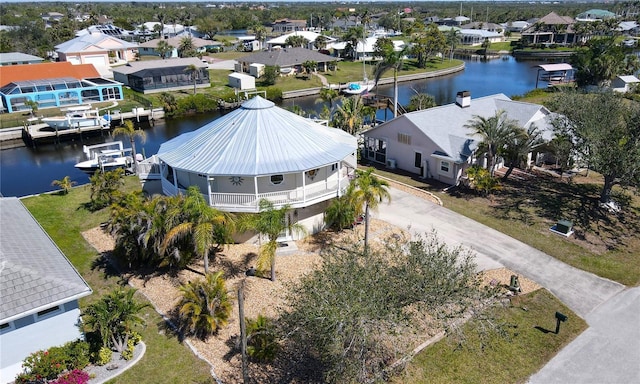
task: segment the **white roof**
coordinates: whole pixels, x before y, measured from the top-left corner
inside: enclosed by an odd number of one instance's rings
[[[640,82],[640,81],[636,76],[630,75],[621,75],[617,77],[620,79],[625,83],[636,83]]]
[[[359,40],[356,47],[356,52],[360,53],[365,52],[373,52],[376,43],[379,37],[367,37],[364,42],[364,46],[362,41]],[[349,42],[339,42],[328,45],[330,46],[328,47],[339,50],[344,50]],[[394,47],[394,51],[400,51],[405,44],[403,41],[397,40],[392,40]]]
[[[95,47],[99,49],[112,51],[122,49],[136,48],[139,45],[131,43],[125,41],[105,34],[93,32],[85,35],[80,36],[60,44],[55,47],[57,52],[66,53],[74,53],[83,52],[91,47]]]
[[[574,68],[570,65],[572,64],[564,63],[560,63],[556,64],[547,64],[539,65],[537,66],[547,72],[560,71],[566,71],[571,70]]]
[[[284,45],[288,37],[293,36],[301,36],[313,43],[319,35],[320,36],[322,35],[319,33],[308,31],[294,31],[296,32],[289,33],[267,41],[267,44],[278,45]],[[325,36],[329,42],[336,40],[328,36]]]
[[[357,150],[356,138],[339,129],[327,127],[278,107],[272,102],[257,96],[242,104],[242,106],[195,131],[183,134],[162,144],[158,152],[158,157],[172,167],[195,173],[208,175],[253,176],[291,173],[304,171],[339,162]]]
[[[502,37],[501,33],[496,32],[478,29],[461,29],[461,34],[471,36],[479,36],[483,38]]]

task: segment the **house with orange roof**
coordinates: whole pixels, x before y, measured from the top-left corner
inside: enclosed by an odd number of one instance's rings
[[[92,64],[86,64],[74,65],[69,62],[49,62],[45,63],[4,66],[0,66],[0,96],[2,100],[3,109],[10,113],[30,109],[25,103],[30,100],[36,102],[39,108],[56,107],[63,107],[86,103],[123,99],[122,83],[101,77],[99,73]]]

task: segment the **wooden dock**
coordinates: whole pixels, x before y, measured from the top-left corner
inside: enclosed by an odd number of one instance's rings
[[[102,135],[110,135],[112,127],[122,125],[125,120],[146,121],[153,123],[156,119],[160,119],[164,118],[164,112],[163,108],[151,109],[136,108],[131,112],[120,113],[118,110],[116,113],[106,113],[110,118],[111,124],[106,126],[97,125],[57,130],[44,123],[27,123],[22,129],[22,138],[25,144],[34,147],[39,143],[48,142],[59,143],[66,140],[72,140],[86,136],[99,134]]]

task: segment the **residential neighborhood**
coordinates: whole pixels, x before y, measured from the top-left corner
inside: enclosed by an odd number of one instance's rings
[[[386,382],[587,383],[640,381],[640,198],[639,9],[636,3],[316,3],[139,3],[133,2],[37,3],[7,2],[0,11],[0,383],[199,382],[203,383],[270,382],[315,383]]]

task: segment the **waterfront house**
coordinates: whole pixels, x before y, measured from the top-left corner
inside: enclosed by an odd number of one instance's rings
[[[316,51],[303,48],[286,48],[282,49],[274,49],[270,51],[263,51],[242,57],[236,59],[235,72],[250,73],[251,64],[261,64],[265,66],[279,66],[282,73],[295,73],[301,71],[303,62],[314,61],[318,64],[318,71],[326,71],[329,63],[339,60],[338,58],[320,53]]]
[[[211,86],[209,78],[208,65],[197,58],[180,58],[161,60],[140,61],[128,63],[127,65],[120,66],[113,69],[114,79],[121,82],[135,90],[146,94],[187,89],[193,89],[195,81],[196,88],[205,88]],[[192,65],[196,67],[197,71],[193,73],[187,69]]]
[[[68,62],[46,62],[48,63],[0,66],[0,95],[4,109],[8,112],[15,112],[30,109],[25,105],[25,101],[30,100],[37,102],[39,108],[62,107],[100,101],[123,100],[122,83],[101,77],[98,72],[92,64],[86,64],[74,65]]]
[[[375,37],[367,37],[363,40],[359,40],[356,45],[355,51],[359,60],[366,59],[373,59],[374,55],[375,47],[377,42],[380,37],[373,36]],[[328,45],[328,49],[333,49],[336,53],[337,56],[343,56],[349,42],[339,42]],[[401,51],[405,45],[405,42],[401,40],[391,40],[394,45],[394,50],[397,52]]]
[[[285,18],[276,20],[272,23],[272,31],[275,33],[287,33],[295,31],[302,31],[306,30],[307,26],[307,20],[298,20]]]
[[[404,114],[392,120],[364,132],[364,146],[362,156],[364,160],[407,171],[424,178],[432,178],[451,185],[457,184],[465,169],[471,165],[483,161],[475,156],[480,140],[470,128],[465,127],[476,115],[487,118],[494,116],[496,112],[502,110],[506,112],[507,118],[517,121],[518,125],[526,129],[533,124],[541,130],[545,139],[550,139],[552,134],[550,113],[545,107],[535,104],[513,101],[503,94],[498,94],[471,100],[470,92],[464,91],[457,94],[455,103]]]
[[[176,195],[185,192],[189,186],[197,186],[210,205],[224,211],[258,213],[260,199],[270,200],[277,209],[287,204],[293,208],[287,220],[302,224],[310,233],[317,232],[324,227],[324,212],[330,201],[342,194],[348,185],[356,167],[356,138],[339,129],[325,126],[286,110],[259,96],[255,96],[237,109],[194,131],[183,134],[162,144],[154,160],[159,166],[162,190],[165,195]],[[149,164],[140,164],[141,169]]]
[[[568,16],[560,16],[553,11],[537,21],[521,32],[522,39],[532,44],[544,43],[567,44],[571,44],[576,42],[576,34],[573,28],[575,20]]]
[[[66,61],[75,64],[93,64],[102,76],[111,77],[110,68],[115,65],[121,65],[136,59],[137,45],[99,32],[91,32],[55,46],[55,51],[58,55],[60,61]]]
[[[0,303],[0,384],[12,382],[22,370],[22,361],[32,353],[81,338],[79,299],[91,294],[92,290],[62,252],[32,216],[18,198],[0,198],[0,290],[2,297]]]
[[[581,13],[576,16],[576,21],[585,22],[602,21],[607,19],[616,18],[616,14],[612,12],[606,10],[598,9],[591,9]]]
[[[327,44],[329,44],[336,41],[336,39],[331,37],[322,35],[318,33],[310,31],[295,31],[266,41],[266,45],[268,49],[273,48],[277,46],[282,47],[286,47],[286,42],[289,37],[298,36],[302,37],[308,41],[308,45],[304,48],[310,49],[314,49],[316,48],[314,43],[319,36],[324,36],[326,40]]]

